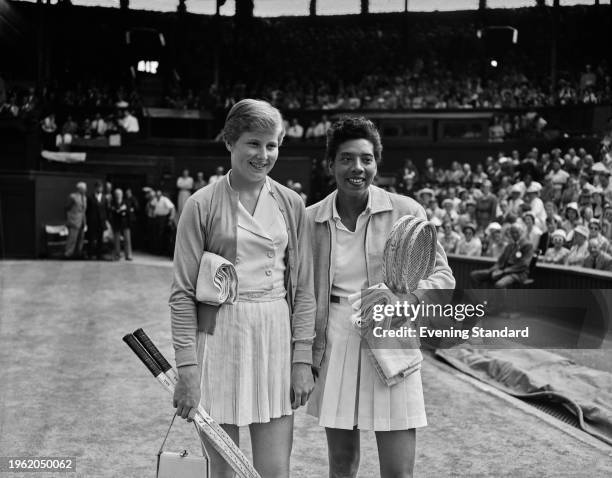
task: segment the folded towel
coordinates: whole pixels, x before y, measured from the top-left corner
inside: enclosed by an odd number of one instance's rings
[[[355,311],[351,317],[353,324],[360,329],[367,345],[367,349],[372,362],[382,381],[388,386],[393,386],[420,368],[423,359],[419,346],[419,339],[408,337],[376,337],[373,332],[375,327],[382,327],[384,331],[390,329],[393,317],[385,317],[384,320],[375,321],[373,317],[373,310],[375,305],[380,304],[384,305],[394,304],[399,300],[387,287],[383,282],[358,293],[353,294],[348,297],[349,303]]]
[[[225,303],[233,304],[237,298],[238,282],[236,271],[233,264],[224,258],[216,254],[205,251],[202,257],[199,270],[196,287],[196,301],[212,305],[219,305]]]

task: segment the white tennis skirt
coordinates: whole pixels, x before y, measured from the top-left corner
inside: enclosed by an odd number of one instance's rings
[[[359,330],[354,327],[350,318],[352,310],[348,302],[344,299],[339,303],[330,303],[330,313],[328,321],[326,350],[313,393],[308,403],[307,412],[318,419],[319,425],[331,428],[382,431],[402,430],[423,427],[427,425],[420,371],[414,372],[401,382],[391,387],[387,386],[378,375],[365,348],[363,348]]]
[[[242,426],[254,423],[265,423],[274,418],[292,414],[290,395],[291,363],[291,335],[288,305],[284,297],[262,297],[255,299],[241,299],[233,305],[222,305],[217,314],[214,335],[199,332],[198,337],[198,358],[202,364],[201,403],[204,408],[218,423]]]

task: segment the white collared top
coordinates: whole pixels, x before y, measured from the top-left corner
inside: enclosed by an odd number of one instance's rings
[[[333,219],[336,229],[336,243],[334,249],[336,253],[331,294],[341,297],[346,297],[368,287],[365,243],[366,229],[371,213],[371,194],[369,194],[365,210],[358,216],[355,231],[351,232],[342,222],[336,207],[336,197],[333,201]]]
[[[237,251],[235,268],[238,276],[238,294],[267,292],[284,288],[284,277],[286,266],[284,261],[288,240],[287,227],[277,202],[271,193],[271,188],[267,177],[260,193],[254,213],[250,214],[239,201],[237,213]]]

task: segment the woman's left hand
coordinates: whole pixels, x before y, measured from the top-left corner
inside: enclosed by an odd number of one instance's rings
[[[292,408],[295,410],[301,406],[305,405],[314,387],[314,381],[311,366],[310,364],[300,363],[294,363],[292,366],[291,379],[292,397],[291,395],[292,403]]]

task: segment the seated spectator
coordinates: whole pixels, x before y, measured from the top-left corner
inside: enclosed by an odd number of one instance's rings
[[[108,130],[108,126],[106,122],[102,117],[100,113],[96,113],[95,117],[91,124],[91,128],[96,136],[105,136]]]
[[[454,201],[450,198],[447,198],[442,201],[442,209],[440,210],[441,216],[439,218],[442,222],[449,221],[453,224],[456,224],[459,216],[455,209]]]
[[[292,140],[301,140],[303,136],[304,132],[304,128],[300,125],[297,118],[293,118],[290,127],[287,129],[286,134],[287,137]]]
[[[315,135],[316,125],[317,125],[316,121],[312,120],[307,128],[304,136],[306,140],[312,140],[316,139],[316,133]]]
[[[605,271],[612,271],[612,256],[602,251],[599,243],[597,239],[589,239],[588,244],[588,248],[589,254],[582,264],[583,267],[588,268]]]
[[[457,246],[456,253],[460,255],[475,257],[480,257],[482,252],[482,244],[479,238],[475,235],[476,227],[473,223],[468,223],[463,228],[463,232],[464,236],[459,242]]]
[[[536,247],[536,252],[539,254],[544,254],[552,245],[552,234],[557,230],[559,226],[554,216],[548,216],[546,220],[546,226],[547,230],[540,236],[538,243]]]
[[[483,254],[484,257],[492,257],[496,258],[500,256],[507,244],[502,234],[502,227],[498,222],[493,222],[489,224],[486,230],[487,235],[486,244],[486,248]]]
[[[447,220],[443,222],[442,229],[442,233],[438,235],[438,240],[447,254],[452,254],[456,253],[457,247],[461,239],[461,235],[455,231],[454,231],[452,222]]]
[[[566,235],[564,229],[557,229],[551,234],[552,240],[552,246],[548,248],[541,259],[543,262],[560,265],[565,264],[567,256],[570,251],[564,245],[566,239]]]
[[[601,221],[595,218],[591,218],[588,223],[589,235],[588,239],[597,241],[599,247],[602,252],[608,252],[610,248],[610,243],[608,239],[604,237],[601,231]]]
[[[327,132],[331,126],[331,122],[328,119],[327,115],[322,115],[321,119],[316,125],[314,131],[314,137],[317,139],[321,138],[325,138]]]
[[[134,134],[140,132],[138,119],[133,115],[131,111],[126,108],[122,110],[122,116],[119,120],[119,124],[122,129],[125,133],[130,133]]]
[[[586,226],[580,225],[573,229],[573,244],[570,249],[570,251],[566,258],[565,264],[571,266],[581,266],[589,254],[587,238],[588,238],[589,232]]]
[[[572,202],[567,204],[565,211],[565,219],[562,223],[562,229],[564,229],[567,235],[567,240],[568,242],[572,241],[573,237],[573,231],[577,226],[582,225],[582,221],[579,214],[578,206],[576,202]]]
[[[530,263],[533,255],[533,247],[528,241],[524,239],[522,229],[519,224],[512,224],[509,230],[511,241],[505,248],[493,266],[487,269],[477,270],[471,272],[470,277],[474,284],[480,287],[493,285],[496,289],[501,289],[509,287],[514,284],[522,284],[528,277]]]

